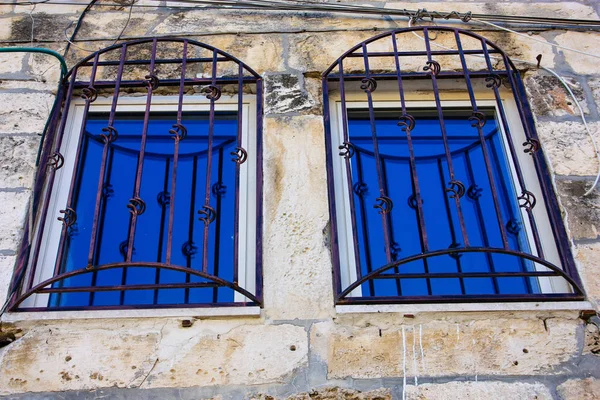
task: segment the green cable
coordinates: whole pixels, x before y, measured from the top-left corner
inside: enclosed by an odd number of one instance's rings
[[[38,167],[41,154],[42,147],[51,119],[54,114],[59,103],[59,95],[61,86],[64,79],[68,72],[68,68],[65,59],[58,53],[52,50],[43,48],[19,47],[10,47],[6,48],[0,48],[0,53],[22,52],[31,53],[40,53],[50,55],[58,59],[61,67],[61,75],[58,84],[57,93],[49,116],[46,122],[41,137],[35,164]]]

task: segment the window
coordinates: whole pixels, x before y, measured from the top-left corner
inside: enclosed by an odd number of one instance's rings
[[[246,305],[260,305],[260,209],[261,205],[260,136],[260,95],[247,96],[247,86],[260,86],[260,79],[251,69],[227,54],[193,41],[165,41],[150,39],[113,47],[90,56],[72,69],[62,116],[56,118],[56,133],[42,158],[43,187],[37,194],[38,210],[34,236],[22,261],[23,272],[12,306],[16,310],[56,310],[98,308],[183,307]],[[80,100],[74,93],[81,91]]]
[[[502,51],[484,39],[472,33],[448,28],[414,28],[379,35],[350,49],[324,75],[329,191],[337,297],[337,304],[478,301],[571,300],[583,297],[544,160],[531,119],[518,73]],[[439,42],[446,43],[443,50],[434,47]],[[446,48],[451,41],[455,50]],[[435,43],[429,36],[441,38]],[[416,31],[424,41],[413,36]]]

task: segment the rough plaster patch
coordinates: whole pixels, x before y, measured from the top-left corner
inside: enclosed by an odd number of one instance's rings
[[[21,239],[23,225],[30,195],[29,191],[23,192],[0,192],[0,204],[3,204],[0,208],[0,249],[6,249],[17,250]]]
[[[334,311],[331,284],[331,264],[329,251],[324,242],[324,230],[328,221],[328,211],[322,118],[317,116],[265,118],[265,178],[264,182],[265,216],[263,247],[265,302],[265,313],[269,318],[281,320],[298,319],[314,319],[327,317]]]
[[[593,378],[589,378],[585,379],[575,379],[569,380],[557,387],[557,390],[561,400],[595,400],[600,398],[600,380]]]
[[[596,54],[597,34],[595,33],[573,32],[566,32],[555,37],[555,40],[558,45],[573,48],[580,51]],[[598,59],[581,54],[575,53],[571,51],[557,49],[563,53],[566,61],[573,71],[579,74],[587,75],[596,73],[598,66]]]
[[[570,95],[559,80],[555,76],[541,75],[533,75],[527,77],[524,82],[528,92],[533,113],[537,116],[548,116],[555,117],[567,115],[580,115],[579,111]],[[589,113],[584,91],[578,81],[572,78],[564,78],[575,95],[585,113]]]
[[[358,390],[346,389],[338,387],[329,387],[325,388],[318,388],[306,393],[301,393],[288,396],[274,396],[262,394],[252,397],[251,400],[276,400],[280,399],[293,400],[392,400],[391,390],[387,389],[380,389],[362,392]]]
[[[0,187],[31,187],[35,165],[35,161],[40,139],[38,136],[24,137],[0,137],[0,154],[2,154],[2,158],[0,158]]]
[[[567,176],[572,175],[585,176],[596,175],[598,167],[594,150],[591,140],[585,129],[584,124],[577,122],[537,122],[537,129],[544,152],[552,165],[555,174]],[[600,123],[589,123],[588,125],[597,143],[600,147]]]
[[[213,46],[234,56],[259,73],[280,71],[284,69],[283,52],[283,40],[281,35],[220,35],[204,37],[199,41]],[[227,63],[225,67],[220,66],[220,72],[224,74],[230,73],[236,75],[238,72],[235,66]]]
[[[5,133],[26,132],[30,133],[37,132],[41,133],[48,117],[54,99],[52,95],[48,94],[30,93],[17,94],[13,93],[0,93],[0,102],[3,106],[0,109],[0,132]]]
[[[316,104],[312,97],[307,91],[305,87],[304,80],[295,75],[289,74],[279,74],[275,75],[267,75],[265,78],[266,87],[265,108],[265,114],[278,114],[304,111],[313,107]]]
[[[582,195],[591,187],[591,181],[579,180],[560,179],[556,181],[557,192],[560,197],[562,206],[567,210],[567,219],[570,232],[574,240],[591,239],[597,239],[599,235],[600,225],[600,194],[597,190],[586,196]]]
[[[402,377],[405,359],[407,376],[413,377],[499,375],[534,375],[544,373],[555,373],[552,368],[568,360],[577,353],[577,321],[554,318],[523,320],[505,316],[501,318],[466,321],[462,323],[453,323],[437,320],[411,325],[380,325],[377,317],[373,317],[361,327],[345,324],[315,324],[311,333],[311,348],[314,354],[328,363],[328,379]]]
[[[416,386],[411,385],[406,388],[406,400],[452,400],[456,399],[467,400],[494,399],[511,400],[552,400],[553,397],[548,387],[540,383],[528,384],[529,383],[482,382],[451,382],[442,384],[427,384]]]
[[[5,303],[7,294],[10,282],[12,278],[14,266],[16,261],[16,256],[0,256],[0,307]]]
[[[600,242],[597,243],[579,244],[575,247],[575,257],[578,264],[578,271],[582,279],[587,296],[600,304],[600,275],[598,271],[600,256]],[[573,232],[573,225],[580,226],[583,224],[593,224],[587,232],[595,232],[596,227],[595,224],[600,222],[597,217],[598,213],[596,206],[586,206],[585,200],[581,198],[582,202],[574,210],[569,212],[569,217],[578,210],[580,215],[575,215],[573,219],[577,218],[578,220],[569,223],[571,229]],[[589,213],[589,217],[585,216]],[[595,200],[598,201],[597,197]]]

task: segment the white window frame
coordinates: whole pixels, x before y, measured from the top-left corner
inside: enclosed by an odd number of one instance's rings
[[[247,161],[240,165],[239,198],[238,285],[251,293],[256,293],[256,235],[257,217],[256,213],[257,185],[256,176],[257,164],[256,97],[244,95],[242,106],[242,146],[247,150],[248,156]],[[57,170],[50,198],[44,231],[41,237],[41,244],[33,286],[46,280],[52,278],[63,224],[57,223],[56,218],[61,215],[58,210],[64,209],[67,201],[69,188],[76,160],[75,156],[79,140],[78,136],[83,122],[85,101],[81,99],[73,99],[70,105],[60,152],[64,157],[64,166]],[[154,112],[177,112],[179,97],[175,95],[162,96],[154,95],[152,99],[150,114]],[[145,112],[146,97],[136,97],[120,96],[116,112]],[[183,96],[183,111],[209,111],[210,103],[203,94]],[[229,96],[223,95],[216,104],[216,111],[238,111],[238,96]],[[33,294],[21,303],[23,308],[34,307],[48,307],[49,294]],[[112,97],[99,97],[90,105],[89,114],[100,112],[110,112],[113,98]],[[172,312],[157,309],[133,310],[136,316],[141,314],[150,315],[178,315],[182,312],[187,316],[194,307],[186,306],[184,310]],[[210,315],[237,315],[237,312],[212,310],[206,307],[197,307],[201,314]],[[235,291],[234,302],[246,302],[251,300]],[[256,314],[257,310],[245,310],[239,315],[249,315]],[[59,313],[78,313],[78,311],[59,311]],[[125,309],[118,312],[128,314]],[[112,311],[98,311],[104,314]],[[33,267],[30,260],[29,271]],[[38,220],[36,231],[40,228]],[[32,249],[37,244],[33,242]],[[237,307],[225,307],[229,309]]]
[[[342,103],[338,92],[330,96],[331,142],[337,229],[340,279],[343,290],[357,280],[348,183],[344,158],[338,155],[338,146],[344,142],[342,126],[345,122],[342,117]],[[528,190],[534,194],[537,204],[532,211],[536,222],[545,259],[563,269],[547,211],[547,205],[541,189],[533,159],[530,155],[520,150],[520,145],[527,140],[516,104],[510,92],[501,90],[501,99],[519,164]],[[510,155],[505,129],[500,120],[500,113],[495,98],[484,93],[477,93],[477,106],[483,108],[494,108],[505,152]],[[373,109],[401,109],[397,92],[380,90],[373,94]],[[466,92],[451,91],[440,94],[442,108],[471,108],[471,103]],[[560,277],[537,277],[541,293],[565,293],[571,291],[568,283]],[[414,108],[424,108],[436,111],[436,104],[426,92],[405,93],[407,109]],[[345,99],[346,109],[364,109],[369,108],[364,93],[346,92]],[[537,255],[529,219],[524,208],[519,208],[532,255]],[[512,185],[518,182],[512,157],[507,157],[512,174]],[[360,286],[350,292],[349,297],[362,297],[362,290]],[[535,263],[536,271],[549,271],[544,267]],[[517,194],[520,194],[518,187],[513,186]]]

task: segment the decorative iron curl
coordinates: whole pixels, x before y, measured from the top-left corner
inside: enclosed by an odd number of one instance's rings
[[[512,234],[516,236],[519,232],[521,228],[520,229],[520,225],[515,219],[511,219],[507,222],[506,227],[507,231]]]
[[[178,123],[171,126],[174,128],[169,130],[169,133],[173,135],[172,138],[177,141],[183,140],[187,135],[187,128],[183,125]]]
[[[456,260],[459,260],[462,256],[462,254],[457,252],[452,252],[454,253],[449,253],[449,256]],[[448,248],[451,249],[457,249],[461,247],[461,244],[456,242],[454,242],[450,244]]]
[[[141,215],[145,212],[146,208],[146,204],[145,203],[142,199],[138,197],[134,197],[129,200],[129,205],[128,203],[127,208],[129,208],[131,214],[136,216]]]
[[[400,245],[396,242],[395,241],[391,243],[390,247],[390,251],[391,257],[393,261],[397,261],[398,256],[401,251],[401,249]]]
[[[393,203],[391,199],[389,197],[385,196],[381,196],[376,199],[379,203],[374,205],[373,208],[377,208],[380,210],[378,214],[386,214],[390,212],[393,208]]]
[[[464,195],[466,191],[465,186],[462,182],[455,180],[451,180],[449,183],[449,187],[445,189],[446,192],[451,193],[450,196],[452,198],[462,198]]]
[[[56,219],[60,221],[68,228],[72,227],[76,222],[77,220],[77,216],[76,212],[73,208],[68,207],[64,210],[61,210],[58,212],[64,214],[64,217],[59,217]]]
[[[193,241],[188,241],[183,244],[181,249],[182,253],[185,257],[190,257],[198,253],[198,247],[194,245]]]
[[[207,225],[211,223],[215,220],[216,217],[216,213],[214,209],[208,205],[202,206],[202,210],[198,210],[198,214],[203,216],[198,219],[202,221]]]
[[[415,210],[417,209],[419,204],[418,205],[417,199],[415,194],[412,194],[408,197],[407,202],[409,207]],[[423,200],[421,197],[420,201],[421,205],[425,202]]]
[[[353,157],[355,153],[355,146],[351,143],[347,142],[343,142],[343,144],[337,147],[340,150],[339,155],[345,157],[343,158],[349,159]]]
[[[118,131],[112,126],[108,126],[104,128],[102,128],[102,132],[107,132],[99,135],[101,136],[104,141],[105,145],[114,142],[118,137]]]
[[[525,190],[523,190],[522,194],[518,198],[519,202],[519,206],[526,209],[527,211],[531,211],[534,208],[536,204],[536,199],[534,195],[534,194],[529,191]]]
[[[486,122],[486,117],[484,113],[479,111],[474,111],[470,117],[469,116],[468,120],[471,121],[471,126],[473,127],[477,127],[482,128],[485,126]]]
[[[61,168],[64,164],[64,158],[61,153],[56,152],[49,156],[46,166],[47,168],[49,167],[55,170],[57,170]]]
[[[234,157],[230,160],[240,165],[244,163],[247,159],[247,152],[244,148],[240,147],[236,147],[235,151],[230,152],[230,155]]]
[[[145,76],[146,84],[147,88],[152,90],[156,90],[159,86],[160,81],[158,77],[154,74],[149,74]]]
[[[427,61],[425,66],[423,68],[424,71],[430,71],[430,72],[433,76],[437,76],[441,70],[441,68],[440,64],[436,61],[431,60],[433,61]]]
[[[490,74],[489,76],[485,78],[486,86],[488,88],[499,88],[502,82],[502,79],[499,75],[495,74]]]
[[[472,184],[468,189],[467,192],[467,196],[472,199],[475,200],[479,199],[482,195],[483,189],[481,188],[476,184]]]
[[[87,87],[82,89],[82,93],[81,97],[85,100],[89,102],[93,102],[97,99],[98,95],[97,90],[93,87]]]
[[[125,240],[119,244],[119,251],[123,258],[127,257],[128,249],[128,240]],[[135,253],[135,246],[132,253],[136,254]]]
[[[162,191],[158,193],[157,197],[157,201],[160,206],[164,207],[170,204],[170,193],[166,191]]]
[[[205,97],[210,100],[214,100],[214,101],[218,100],[221,96],[221,89],[217,86],[213,85],[209,85],[201,89],[201,93],[205,93]]]
[[[374,92],[377,88],[377,83],[375,79],[371,77],[366,77],[361,80],[362,83],[360,87],[366,93],[370,93]]]
[[[396,125],[400,126],[403,131],[411,131],[415,128],[416,121],[414,117],[408,114],[403,114],[403,115],[399,117],[400,122]]]
[[[532,156],[533,156],[536,151],[540,149],[540,144],[538,140],[531,138],[530,138],[526,140],[528,141],[523,142],[523,146],[525,147],[524,152]]]
[[[216,197],[220,197],[226,194],[227,188],[227,186],[220,182],[221,181],[214,183],[211,188],[212,194]]]
[[[113,195],[114,194],[114,190],[112,185],[108,183],[105,183],[102,188],[102,195],[103,197],[107,198]]]
[[[358,196],[362,196],[368,192],[368,186],[366,183],[362,182],[357,182],[353,185],[353,189],[354,193],[358,195]]]

